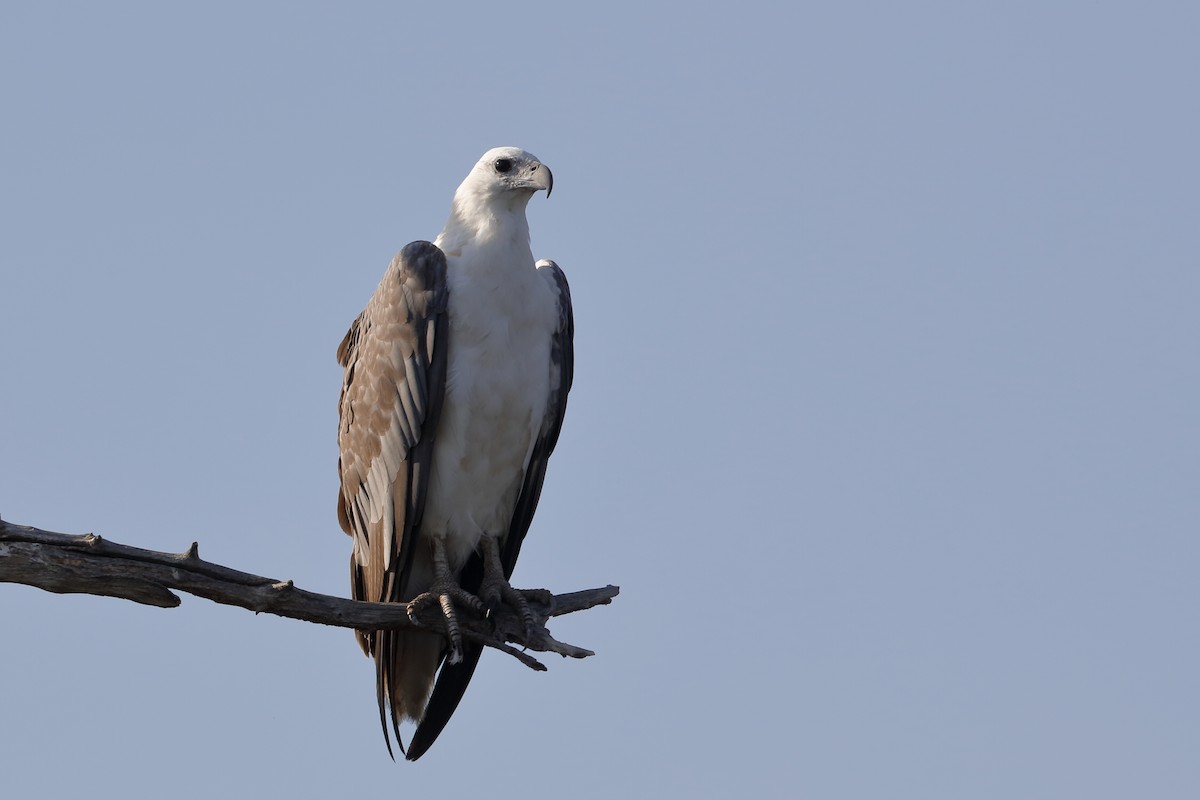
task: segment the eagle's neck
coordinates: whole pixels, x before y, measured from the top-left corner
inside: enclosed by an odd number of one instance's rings
[[[510,192],[500,196],[481,196],[475,193],[460,190],[455,196],[449,218],[436,243],[450,259],[464,258],[468,263],[491,264],[493,269],[511,268],[516,269],[533,267],[533,259],[530,247],[530,235],[525,210],[530,194],[522,192]]]

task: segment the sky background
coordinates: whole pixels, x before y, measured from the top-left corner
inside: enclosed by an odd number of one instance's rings
[[[336,525],[336,346],[400,246],[440,231],[455,187],[486,148],[512,144],[533,151],[555,172],[555,196],[529,205],[534,254],[562,264],[574,290],[577,372],[566,424],[514,582],[566,591],[618,583],[616,603],[554,622],[554,635],[599,653],[537,674],[490,651],[449,729],[418,764],[391,763],[379,732],[371,667],[346,631],[252,614],[187,596],[177,610],[0,585],[0,760],[6,796],[164,797],[517,797],[1108,798],[1200,796],[1200,358],[1200,13],[1194,3],[1038,2],[656,4],[4,3],[0,22],[0,512],[6,520],[172,552],[198,541],[205,559],[346,597],[350,542]]]

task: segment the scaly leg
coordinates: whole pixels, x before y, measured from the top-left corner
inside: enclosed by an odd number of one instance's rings
[[[544,603],[549,603],[552,595],[549,591],[542,589],[519,590],[512,587],[504,574],[497,537],[484,532],[479,545],[483,559],[484,573],[480,588],[479,595],[483,602],[490,608],[497,608],[502,600],[519,613],[528,635],[531,635],[538,625],[528,603],[529,598]]]
[[[436,604],[440,607],[445,620],[446,635],[451,645],[451,650],[447,663],[456,664],[462,660],[462,636],[454,607],[455,603],[480,615],[485,614],[485,606],[479,598],[462,589],[451,572],[449,566],[444,543],[440,537],[431,537],[432,541],[435,578],[429,590],[414,597],[407,605],[407,611],[410,618],[415,620],[418,611],[424,607]]]

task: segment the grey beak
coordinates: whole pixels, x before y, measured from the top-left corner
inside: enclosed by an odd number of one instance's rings
[[[539,162],[535,162],[531,167],[530,182],[538,189],[545,189],[547,193],[548,198],[551,194],[553,186],[553,176],[551,170],[546,166]]]

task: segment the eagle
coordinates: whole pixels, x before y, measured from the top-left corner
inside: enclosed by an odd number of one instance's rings
[[[340,344],[337,356],[344,373],[339,405],[339,523],[352,538],[351,585],[356,600],[439,606],[445,617],[447,634],[407,631],[355,631],[360,646],[374,661],[380,721],[390,754],[389,723],[407,760],[417,760],[434,743],[459,704],[480,658],[482,646],[462,639],[456,615],[463,609],[479,614],[508,603],[530,624],[529,593],[508,583],[539,500],[549,458],[559,437],[573,375],[573,316],[568,282],[556,262],[532,258],[526,208],[535,192],[553,190],[551,169],[520,148],[502,147],[486,151],[454,193],[448,221],[434,242],[416,241],[406,245],[391,262],[375,292]],[[417,723],[406,751],[399,730],[404,718]]]

